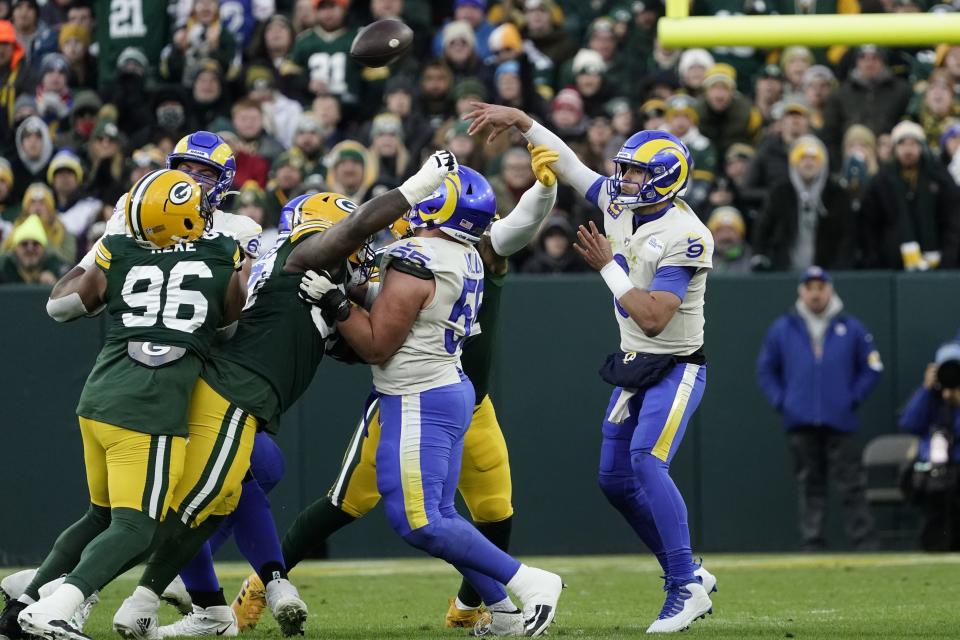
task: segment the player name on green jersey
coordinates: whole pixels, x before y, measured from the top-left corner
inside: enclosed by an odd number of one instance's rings
[[[210,233],[200,240],[161,250],[145,249],[127,235],[105,236],[96,247],[96,265],[104,272],[107,284],[104,296],[111,317],[105,343],[84,386],[77,409],[77,415],[117,426],[158,435],[187,435],[186,412],[193,387],[217,329],[223,322],[225,300],[232,275],[242,264],[242,256],[238,245],[231,237]]]

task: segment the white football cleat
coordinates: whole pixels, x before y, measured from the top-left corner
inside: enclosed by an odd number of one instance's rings
[[[183,615],[189,615],[193,613],[194,609],[191,598],[182,579],[178,575],[166,588],[160,596],[161,600],[177,608]]]
[[[158,631],[158,613],[160,601],[157,595],[145,587],[138,586],[132,595],[125,599],[113,618],[113,628],[119,635],[127,640],[156,640],[160,637]]]
[[[193,606],[192,612],[173,624],[158,627],[159,638],[176,637],[237,636],[239,632],[235,615],[229,605],[220,605],[204,608]]]
[[[524,617],[520,609],[512,612],[489,611],[476,622],[472,633],[473,637],[515,637],[524,635]]]
[[[716,577],[702,566],[700,563],[695,571],[694,575],[701,583],[708,594],[713,593],[718,591],[717,584],[718,582]]]
[[[44,600],[40,600],[22,610],[17,618],[23,632],[28,636],[34,636],[50,640],[92,640],[80,630],[75,628],[67,621],[60,618],[59,614],[51,612],[48,608],[50,603]]]
[[[82,631],[86,621],[88,619],[94,605],[96,605],[100,600],[98,592],[94,592],[93,594],[84,600],[70,617],[67,622],[78,631]],[[66,576],[62,576],[43,585],[38,590],[41,599],[51,596],[65,581]]]
[[[712,603],[703,585],[698,581],[688,583],[682,585],[669,580],[663,589],[667,592],[666,600],[658,617],[647,629],[646,633],[671,633],[685,630],[696,620],[712,612]]]
[[[32,581],[37,572],[37,569],[26,569],[9,575],[0,580],[0,591],[8,601],[17,599],[21,596]]]
[[[284,636],[304,635],[304,626],[308,616],[307,606],[301,598],[295,586],[286,579],[276,579],[269,582],[265,587],[267,603]]]
[[[522,598],[522,609],[524,620],[524,636],[535,637],[542,635],[553,621],[556,611],[558,600],[564,586],[559,575],[537,568],[523,566],[521,570],[526,572],[525,581],[530,580],[528,590]]]

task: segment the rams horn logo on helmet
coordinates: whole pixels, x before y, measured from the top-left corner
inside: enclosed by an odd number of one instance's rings
[[[178,205],[185,203],[193,196],[193,187],[188,182],[182,181],[172,185],[169,194],[169,199],[173,204]]]

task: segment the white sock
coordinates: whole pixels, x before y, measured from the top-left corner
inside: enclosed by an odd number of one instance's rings
[[[470,606],[465,604],[461,601],[458,596],[455,601],[455,606],[458,610],[465,611],[472,611],[478,609],[479,607]]]
[[[49,596],[38,602],[38,606],[41,610],[50,614],[54,619],[61,620],[68,620],[85,599],[85,597],[80,589],[71,584],[64,583],[59,587]]]
[[[137,586],[131,597],[150,602],[159,608],[160,601],[158,595],[148,588],[141,586]]]
[[[20,595],[17,599],[17,601],[21,602],[28,605],[32,604],[37,601],[25,593]]]
[[[502,600],[488,606],[488,608],[491,612],[514,613],[519,611],[519,610],[508,596]]]

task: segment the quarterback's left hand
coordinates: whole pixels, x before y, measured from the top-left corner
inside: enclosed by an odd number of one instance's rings
[[[600,233],[594,222],[589,221],[589,230],[582,224],[577,231],[578,242],[574,244],[574,248],[591,268],[600,271],[604,266],[613,261],[613,255],[610,243],[606,237]]]

